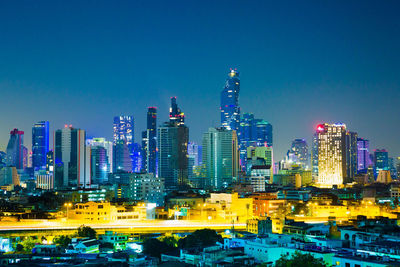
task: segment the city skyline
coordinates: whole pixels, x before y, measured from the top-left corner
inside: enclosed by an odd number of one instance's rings
[[[18,7],[11,3],[3,4],[0,21],[6,26],[0,32],[5,39],[0,45],[0,91],[2,92],[0,150],[5,151],[10,131],[15,128],[25,132],[24,143],[31,150],[30,128],[38,121],[50,121],[51,133],[67,124],[85,130],[90,137],[104,137],[112,141],[112,120],[114,116],[132,114],[135,119],[135,140],[141,140],[140,133],[146,129],[146,114],[148,106],[158,106],[158,125],[168,119],[169,97],[176,96],[185,115],[185,123],[190,129],[190,140],[201,144],[201,137],[209,127],[220,126],[219,96],[230,68],[237,68],[240,73],[241,83],[239,102],[241,113],[251,113],[270,122],[274,128],[274,154],[276,160],[281,160],[295,138],[305,138],[310,146],[316,124],[343,122],[361,137],[370,140],[370,149],[387,149],[392,157],[400,155],[400,145],[397,139],[400,108],[396,103],[400,96],[399,59],[400,32],[395,11],[399,4],[389,1],[384,3],[364,2],[362,7],[353,3],[325,3],[278,5],[255,2],[249,4],[200,6],[190,3],[172,9],[162,3],[154,8],[141,3],[142,14],[136,13],[137,4],[127,3],[115,6],[100,2],[94,7],[88,3],[72,3],[69,7],[71,14],[62,11],[60,6],[43,1],[34,5],[28,2]],[[239,12],[232,26],[226,15]],[[151,12],[157,14],[151,23],[145,16]],[[279,14],[291,16],[288,23]],[[147,36],[148,31],[153,31],[154,37]],[[207,13],[208,20],[201,19]],[[308,16],[309,20],[302,20],[303,16]],[[103,19],[104,13],[110,16]],[[162,12],[166,7],[169,12]]]

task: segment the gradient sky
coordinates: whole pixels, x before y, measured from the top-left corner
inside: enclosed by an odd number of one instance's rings
[[[280,4],[266,1],[0,1],[0,149],[4,150],[7,144],[10,130],[15,127],[25,131],[25,143],[30,149],[32,124],[41,120],[50,120],[51,132],[67,123],[86,130],[89,136],[112,138],[112,116],[122,114],[133,114],[136,121],[136,142],[145,126],[146,108],[157,105],[159,113],[158,124],[168,119],[169,96],[177,96],[179,105],[185,113],[191,139],[200,143],[202,134],[211,126],[218,126],[220,121],[219,96],[230,67],[239,68],[241,79],[240,105],[243,112],[253,112],[256,117],[269,121],[274,127],[275,160],[281,159],[294,138],[305,138],[310,142],[314,127],[321,122],[344,122],[350,130],[358,132],[359,136],[370,139],[372,148],[387,148],[391,156],[400,156],[400,1],[276,1]]]

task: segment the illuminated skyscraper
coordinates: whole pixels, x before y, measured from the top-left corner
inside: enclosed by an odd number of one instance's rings
[[[185,117],[184,114],[178,106],[176,100],[177,100],[176,97],[171,97],[171,104],[169,118],[170,116],[170,122],[177,125],[183,125]]]
[[[312,171],[312,176],[314,180],[317,180],[318,176],[318,132],[317,132],[313,134],[312,145],[311,159]]]
[[[103,184],[107,182],[108,180],[108,175],[110,171],[110,166],[107,151],[103,146],[92,146],[91,149],[91,183],[96,184]]]
[[[239,72],[235,69],[231,69],[229,73],[223,90],[221,93],[221,104],[220,108],[221,112],[221,126],[229,130],[234,130],[238,133],[240,122],[240,114],[239,99],[240,85]]]
[[[357,145],[357,137],[358,137],[357,133],[348,131],[346,134],[346,140],[345,144],[346,148],[346,176],[345,182],[348,183],[352,182],[354,177],[357,173],[357,154],[358,150]]]
[[[238,138],[240,154],[240,163],[243,169],[246,167],[247,153],[247,148],[250,146],[257,146],[272,147],[272,125],[266,121],[259,119],[255,119],[253,113],[244,113],[241,119],[240,124],[240,129],[238,133]]]
[[[388,151],[384,149],[375,149],[374,152],[374,162],[375,176],[377,176],[380,170],[389,170],[389,160]]]
[[[119,159],[116,161],[120,161],[120,159],[125,158],[125,154],[118,155],[118,153],[125,153],[126,149],[121,148],[121,146],[126,146],[129,153],[130,158],[131,162],[130,165],[130,169],[125,171],[132,171],[134,164],[135,160],[134,155],[134,146],[133,148],[134,140],[134,120],[133,116],[114,116],[114,122],[113,126],[114,132],[113,140],[114,148],[118,145],[118,149],[112,153]],[[119,168],[113,166],[113,171]],[[124,170],[127,166],[124,162]],[[119,163],[119,167],[121,167],[121,163]],[[114,160],[113,163],[114,165]]]
[[[132,172],[133,167],[129,149],[124,140],[118,140],[114,146],[113,147],[113,172]]]
[[[366,171],[371,164],[370,158],[369,147],[369,140],[367,140],[362,138],[358,138],[357,141],[357,171]]]
[[[86,145],[91,147],[100,146],[106,149],[107,156],[109,165],[109,170],[112,171],[113,169],[113,160],[112,162],[113,154],[113,142],[109,141],[108,141],[104,138],[92,138],[86,140]]]
[[[34,125],[32,129],[32,167],[37,170],[45,166],[46,166],[46,155],[49,150],[49,122],[47,121],[42,121],[35,124]]]
[[[152,173],[155,175],[157,170],[156,165],[156,161],[157,139],[157,107],[149,107],[147,113],[147,130],[142,132],[142,170],[148,173]],[[175,103],[176,105],[176,98]]]
[[[295,156],[296,163],[299,163],[305,168],[309,166],[309,156],[308,147],[307,143],[305,139],[296,139],[292,141],[291,150]]]
[[[117,141],[121,140],[125,141],[125,144],[129,146],[130,144],[134,143],[134,120],[133,116],[115,116],[114,119],[114,126],[113,128],[114,130],[113,142],[114,146],[117,142]]]
[[[334,185],[339,185],[343,184],[344,179],[346,176],[346,126],[343,124],[329,124],[325,123],[317,126],[318,142],[318,185],[322,187],[331,187]]]
[[[270,147],[273,146],[273,129],[272,125],[268,122],[264,120],[257,120],[256,125],[257,141],[259,146],[266,146]]]
[[[158,128],[157,138],[158,158],[158,177],[165,179],[165,188],[169,190],[188,185],[188,148],[187,148],[189,137],[189,129],[185,126],[183,117],[176,117],[175,114],[183,114],[177,106],[176,103],[176,98],[172,98],[171,102],[170,115],[170,121],[163,124]]]
[[[238,175],[239,163],[238,144],[236,131],[226,129],[223,127],[221,128],[210,128],[207,132],[203,134],[203,163],[205,166],[205,179],[207,180],[206,184],[212,188],[217,189],[221,189],[231,185],[233,181],[237,180]]]
[[[65,128],[57,130],[54,137],[54,167],[55,187],[58,188],[84,187],[90,185],[90,148],[86,149],[85,140],[86,135],[84,130],[76,129],[66,125]]]
[[[16,167],[18,169],[23,169],[24,167],[24,144],[23,140],[24,132],[17,129],[15,129],[10,132],[10,138],[8,143],[6,152],[7,154],[7,165],[10,166]]]

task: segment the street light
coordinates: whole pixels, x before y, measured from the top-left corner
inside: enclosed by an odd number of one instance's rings
[[[69,217],[69,212],[68,212],[70,207],[72,207],[72,203],[64,203],[64,205],[67,209],[67,221]]]

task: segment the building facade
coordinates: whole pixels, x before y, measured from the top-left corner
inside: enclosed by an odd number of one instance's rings
[[[40,121],[42,122],[35,123],[32,129],[32,166],[34,169],[38,169],[42,168],[46,166],[46,154],[48,153],[49,149],[49,122],[47,121]]]
[[[236,131],[227,129],[222,127],[223,128],[210,128],[207,132],[203,134],[203,163],[205,166],[205,178],[209,187],[219,189],[229,186],[232,182],[237,180],[238,174],[239,162],[238,143]]]
[[[157,145],[157,107],[149,107],[147,113],[147,130],[142,132],[142,170],[148,173],[156,174],[157,170],[156,159],[157,153],[156,155]]]
[[[55,188],[57,189],[61,188],[82,187],[89,186],[91,182],[90,181],[90,149],[86,150],[85,139],[85,131],[80,129],[76,129],[66,125],[66,127],[55,132],[54,141],[54,172]]]
[[[231,69],[226,80],[225,85],[221,94],[221,103],[220,107],[221,113],[221,126],[229,130],[234,130],[238,132],[240,123],[240,114],[239,99],[240,85],[239,72],[235,69]]]
[[[17,129],[13,129],[10,133],[10,138],[8,143],[6,153],[7,151],[7,165],[10,166],[16,167],[18,169],[23,169],[24,167],[24,142],[23,138],[24,136],[24,132]]]

